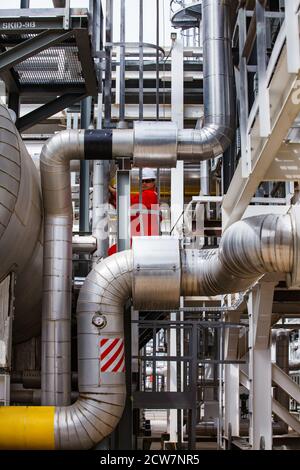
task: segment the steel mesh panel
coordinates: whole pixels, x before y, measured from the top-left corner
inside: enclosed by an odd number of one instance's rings
[[[82,76],[82,69],[78,54],[78,48],[74,45],[62,44],[50,48],[34,56],[29,58],[14,67],[17,72],[18,72],[20,84],[23,85],[46,85],[50,86],[59,84],[64,85],[74,85],[84,83],[84,79]]]

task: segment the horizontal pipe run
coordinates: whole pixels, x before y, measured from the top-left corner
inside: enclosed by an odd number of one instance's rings
[[[54,421],[55,411],[55,407],[34,407],[12,406],[10,407],[0,406],[0,449],[11,450],[54,450],[55,446]]]
[[[294,248],[293,239],[295,235],[293,225],[293,214],[280,215],[268,214],[244,219],[234,224],[226,230],[221,239],[219,248],[215,250],[191,250],[187,249],[181,251],[182,274],[181,294],[185,296],[202,295],[215,295],[239,292],[246,290],[264,274],[268,272],[275,272],[290,273],[293,269],[293,258]]]

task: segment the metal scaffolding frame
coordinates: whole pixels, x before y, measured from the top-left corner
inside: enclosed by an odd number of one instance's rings
[[[79,101],[86,96],[96,96],[98,87],[89,33],[88,10],[67,8],[50,9],[45,9],[36,9],[0,10],[0,44],[1,48],[0,61],[0,76],[4,81],[9,92],[9,104],[18,116],[19,99],[26,97],[27,101],[38,95],[41,103],[51,95],[56,97],[30,113],[17,119],[16,124],[19,130],[23,131]],[[51,55],[51,51],[57,51],[56,54],[69,54],[69,59],[70,73],[63,69],[60,71],[61,77],[57,77],[54,71],[51,80],[45,78],[45,73],[42,66],[43,54]],[[81,71],[80,75],[76,77],[76,70]],[[24,73],[28,74],[27,79],[23,80]],[[68,73],[73,74],[69,78]]]

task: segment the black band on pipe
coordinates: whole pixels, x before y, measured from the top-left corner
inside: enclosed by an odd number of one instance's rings
[[[112,160],[112,130],[105,130],[99,129],[95,130],[85,130],[84,137],[84,155],[86,160]]]

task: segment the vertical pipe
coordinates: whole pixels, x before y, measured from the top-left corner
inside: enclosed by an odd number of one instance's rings
[[[80,206],[79,229],[80,232],[89,232],[89,161],[80,161]],[[88,97],[81,101],[81,129],[88,129],[91,123],[91,113],[92,97]]]
[[[209,181],[209,161],[207,160],[200,162],[200,172],[201,190],[201,194],[204,195],[208,195],[210,194]]]
[[[93,163],[93,203],[92,226],[92,233],[97,242],[97,248],[92,257],[94,266],[98,262],[99,258],[106,257],[109,243],[108,228],[108,192],[109,170],[109,162],[104,160],[95,160]],[[101,51],[101,0],[97,0],[94,6],[96,10],[96,20],[93,19],[94,23],[95,47],[96,52]],[[103,98],[102,91],[102,71],[99,63],[98,74],[98,80],[100,91],[98,94],[98,109],[96,121],[96,125],[97,129],[102,129],[102,102]]]
[[[14,111],[17,119],[19,116],[20,104],[20,100],[19,93],[9,92],[8,97],[8,108],[9,108]]]
[[[159,48],[159,0],[156,0],[156,47],[157,45],[156,52],[156,119],[158,122],[159,118],[159,51],[158,46]]]
[[[160,200],[160,193],[161,189],[160,178],[160,168],[157,168],[156,189],[158,199],[158,203]],[[158,207],[157,210],[157,223],[158,231],[157,235],[159,235],[161,234],[160,225],[160,211]]]
[[[156,370],[156,357],[155,359],[157,348],[157,330],[156,325],[153,329],[153,355],[154,357],[153,362],[152,379],[153,377],[152,386],[152,391],[156,392],[157,390]]]
[[[143,172],[141,167],[139,170],[139,216],[140,232],[141,236],[143,236],[145,235],[144,231],[143,216],[142,211],[143,207],[142,202],[142,178]]]
[[[104,99],[104,128],[109,128],[111,124],[111,57],[112,45],[111,47],[112,39],[113,17],[113,0],[107,0],[106,9],[106,14],[105,37],[106,42],[105,49],[105,76]]]
[[[22,9],[26,8],[25,9],[29,8],[29,4],[30,0],[21,0],[20,4],[20,8]]]
[[[143,0],[139,0],[139,120],[142,121],[143,119]]]
[[[189,430],[188,449],[193,451],[196,447],[196,437],[197,411],[196,407],[197,399],[197,391],[198,369],[198,330],[196,321],[193,325],[191,333],[191,354],[192,359],[190,361],[190,389],[194,396],[193,404],[189,412]]]
[[[121,45],[120,46],[120,96],[119,117],[119,121],[124,123],[125,117],[125,0],[121,0],[120,9],[120,41]]]
[[[130,170],[118,170],[117,175],[117,215],[118,233],[117,248],[118,252],[125,250],[130,248]]]
[[[107,161],[99,160],[94,161],[93,172],[93,218],[92,233],[97,241],[97,249],[93,254],[93,262],[97,262],[99,258],[107,256],[109,238],[108,237],[108,190],[109,166]]]

